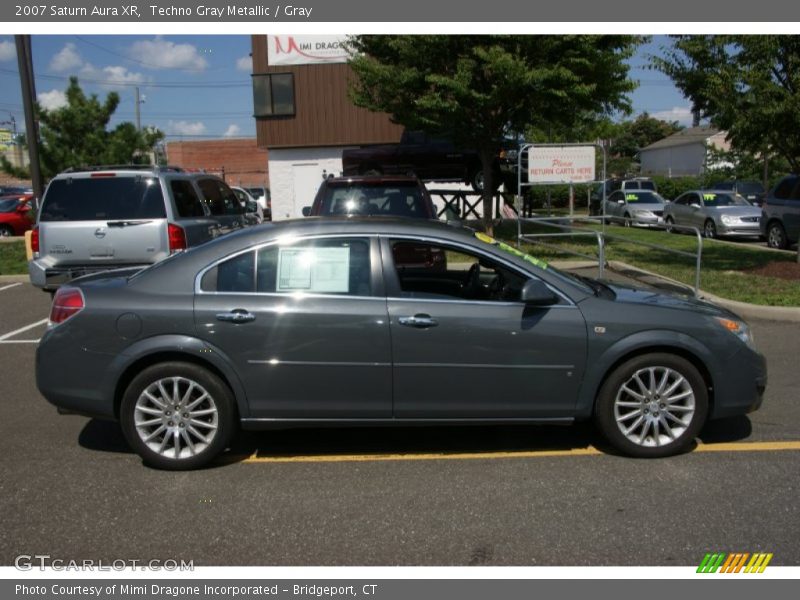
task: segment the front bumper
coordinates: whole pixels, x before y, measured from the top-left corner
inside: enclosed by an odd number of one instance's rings
[[[710,414],[710,419],[717,419],[747,414],[759,409],[762,404],[768,380],[766,359],[760,353],[749,348],[745,348],[737,353],[726,362],[724,375],[715,378],[712,410]]]
[[[728,225],[728,224],[717,222],[717,233],[719,236],[732,237],[761,237],[762,235],[760,224],[756,222],[737,223]]]

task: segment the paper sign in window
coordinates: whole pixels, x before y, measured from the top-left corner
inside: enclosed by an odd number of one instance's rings
[[[276,291],[282,292],[300,291],[326,293],[347,293],[349,289],[350,250],[347,246],[339,248],[280,248],[279,253]]]

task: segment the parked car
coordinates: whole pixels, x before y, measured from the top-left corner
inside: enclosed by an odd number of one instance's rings
[[[0,197],[0,237],[17,236],[22,236],[27,231],[31,229],[33,225],[32,194],[24,194],[20,195],[9,195]]]
[[[752,204],[756,206],[761,206],[766,196],[766,192],[762,183],[758,181],[746,180],[728,180],[714,183],[707,188],[710,190],[730,191],[742,196]]]
[[[271,209],[271,194],[269,188],[257,186],[258,187],[250,187],[244,188],[256,201],[261,209],[263,218],[265,220],[271,220],[272,216]]]
[[[617,191],[612,193],[606,200],[605,213],[606,217],[615,222],[622,224],[627,227],[634,225],[659,225],[663,223],[663,213],[666,202],[657,192],[637,190]]]
[[[33,194],[33,190],[29,187],[15,186],[0,186],[0,196],[18,195],[19,196],[24,195]]]
[[[172,254],[245,226],[244,208],[229,187],[218,177],[202,173],[187,173],[176,167],[130,166],[101,166],[67,170],[52,179],[44,195],[31,242],[34,258],[28,265],[32,284],[49,292],[78,276],[120,267],[143,267],[162,260]]]
[[[437,219],[437,212],[429,192],[416,177],[408,176],[375,176],[331,177],[323,179],[311,206],[303,207],[303,216],[387,216],[391,215],[427,219]]]
[[[449,140],[432,136],[422,131],[404,131],[399,144],[384,144],[345,149],[342,154],[343,176],[372,175],[414,175],[423,181],[452,182],[462,182],[472,186],[475,191],[482,191],[484,177],[479,154],[474,150],[458,148]],[[497,190],[504,181],[502,162],[513,162],[504,155],[496,157],[493,167],[493,188]]]
[[[262,210],[260,206],[254,198],[243,188],[234,186],[230,188],[245,208],[245,217],[249,225],[259,224],[264,221]]]
[[[761,210],[751,204],[741,196],[727,191],[694,190],[685,193],[664,207],[664,218],[667,228],[674,225],[698,228],[704,236],[709,238],[722,237],[760,237],[760,230],[759,226]]]
[[[247,229],[189,250],[131,276],[129,272],[91,274],[57,290],[48,327],[37,348],[36,382],[44,397],[63,411],[119,420],[127,442],[148,464],[165,469],[192,469],[207,464],[227,447],[236,429],[331,425],[413,425],[481,423],[569,423],[593,418],[615,449],[631,456],[658,457],[688,450],[706,420],[745,414],[760,407],[767,379],[765,358],[756,351],[747,324],[731,312],[698,299],[628,288],[566,274],[504,243],[462,227],[424,220],[384,218],[301,219]],[[453,257],[444,272],[428,265],[409,269],[395,258],[408,245],[430,247]]]
[[[800,236],[800,175],[789,175],[781,180],[771,191],[762,207],[761,218],[761,234],[766,237],[767,245],[772,248],[787,249],[792,244],[796,244]]]
[[[589,208],[590,215],[597,216],[602,215],[602,208],[603,192],[605,187],[605,195],[607,199],[614,192],[620,190],[626,191],[633,190],[647,190],[657,192],[657,187],[655,183],[652,179],[644,177],[626,178],[615,178],[608,179],[597,185],[590,195]]]

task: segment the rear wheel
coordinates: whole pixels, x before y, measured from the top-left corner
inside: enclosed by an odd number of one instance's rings
[[[698,370],[686,359],[672,354],[654,353],[633,358],[616,368],[603,385],[598,396],[595,413],[596,423],[607,440],[617,449],[625,454],[636,457],[664,457],[687,451],[707,418],[708,398],[706,385]]]
[[[6,225],[0,225],[0,237],[9,237],[14,235],[14,231],[13,230],[10,226]]]
[[[218,377],[204,368],[190,363],[170,362],[154,365],[144,370],[133,379],[126,390],[120,408],[120,420],[126,440],[148,465],[167,470],[188,470],[204,466],[224,451],[235,428],[235,407],[232,393]]]
[[[776,249],[787,249],[789,246],[788,240],[784,229],[780,222],[775,221],[770,223],[767,230],[767,246]]]

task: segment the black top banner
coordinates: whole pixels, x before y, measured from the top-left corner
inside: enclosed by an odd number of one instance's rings
[[[779,0],[763,0],[759,2],[732,0],[722,3],[717,0],[672,0],[668,2],[643,2],[639,0],[570,0],[563,2],[552,2],[548,0],[493,0],[489,1],[473,0],[406,0],[393,2],[370,0],[304,0],[256,1],[150,0],[128,4],[129,0],[62,0],[52,3],[14,0],[0,7],[0,21],[8,23],[74,22],[96,23],[119,22],[213,22],[226,23],[249,22],[477,22],[481,23],[494,22],[692,22],[719,23],[787,22],[800,21],[800,3],[794,4]]]

